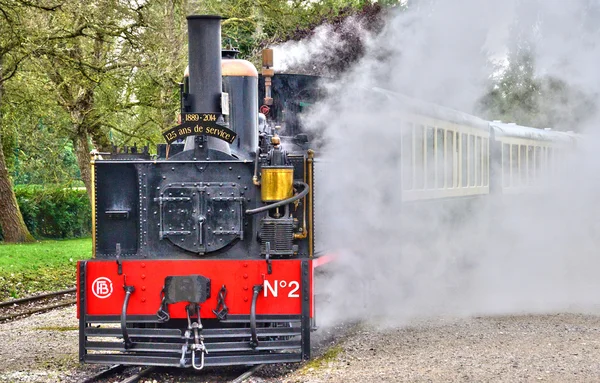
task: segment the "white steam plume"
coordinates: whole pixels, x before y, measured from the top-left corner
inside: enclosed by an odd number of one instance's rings
[[[329,161],[316,186],[319,223],[318,241],[329,249],[345,249],[335,268],[336,272],[319,286],[332,297],[317,311],[325,323],[350,319],[378,318],[387,323],[398,325],[416,317],[444,314],[459,315],[588,310],[600,303],[600,250],[600,218],[596,200],[600,192],[600,141],[594,137],[593,123],[588,123],[585,144],[580,145],[575,156],[564,160],[562,172],[554,179],[551,193],[521,198],[488,198],[472,211],[463,211],[450,203],[402,204],[400,196],[400,123],[402,115],[393,100],[383,101],[371,89],[379,87],[467,112],[472,112],[478,99],[484,94],[487,77],[494,72],[490,60],[504,60],[516,20],[535,44],[537,68],[597,96],[600,90],[600,72],[593,68],[600,58],[596,28],[588,24],[588,1],[519,1],[442,0],[426,2],[391,17],[382,33],[368,41],[367,55],[351,71],[329,85],[330,96],[316,107],[307,119],[324,138],[325,147],[321,154]],[[594,110],[589,110],[591,121],[597,122]]]

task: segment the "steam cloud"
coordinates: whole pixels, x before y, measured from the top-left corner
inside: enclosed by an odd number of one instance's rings
[[[597,199],[600,194],[600,163],[595,110],[589,110],[585,126],[563,128],[586,133],[575,154],[564,159],[560,173],[552,179],[551,192],[520,198],[488,198],[467,211],[457,204],[433,202],[403,206],[400,195],[400,112],[393,100],[382,101],[371,89],[380,87],[472,114],[495,68],[493,62],[502,64],[511,45],[526,40],[535,45],[536,67],[540,74],[550,74],[596,98],[600,91],[598,7],[590,6],[588,1],[501,1],[455,0],[451,1],[423,1],[391,16],[378,36],[365,36],[368,54],[349,71],[326,85],[330,95],[305,119],[323,137],[322,168],[316,182],[319,245],[342,252],[332,275],[317,281],[318,289],[330,296],[327,302],[317,308],[322,324],[351,319],[378,319],[387,324],[400,325],[414,318],[436,315],[471,315],[593,310],[600,302],[600,240],[600,218]],[[295,52],[319,52],[336,39],[324,35],[303,46],[295,46]]]

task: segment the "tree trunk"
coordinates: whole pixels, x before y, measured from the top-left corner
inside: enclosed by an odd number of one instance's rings
[[[5,242],[30,242],[34,241],[25,224],[20,211],[6,164],[1,141],[1,134],[0,136],[0,222]]]
[[[0,226],[2,229],[5,242],[33,242],[34,239],[29,232],[25,224],[17,202],[12,183],[7,167],[2,147],[2,137],[0,132]],[[3,94],[2,69],[2,61],[0,56],[0,106]]]
[[[80,170],[81,178],[85,185],[88,195],[90,199],[90,203],[94,203],[91,199],[92,195],[92,180],[91,173],[90,156],[90,152],[88,140],[88,134],[85,132],[81,132],[81,130],[77,130],[78,132],[77,136],[73,139],[73,143],[77,160],[78,165]]]

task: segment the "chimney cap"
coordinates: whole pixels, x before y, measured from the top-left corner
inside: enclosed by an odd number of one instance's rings
[[[217,15],[189,15],[188,17],[187,15],[187,20],[196,19],[217,19],[221,20],[225,18],[222,17]]]

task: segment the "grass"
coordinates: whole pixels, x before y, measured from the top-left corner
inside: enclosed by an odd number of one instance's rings
[[[335,345],[327,350],[324,354],[307,362],[305,366],[303,366],[302,371],[304,373],[325,367],[328,363],[333,361],[343,352],[343,348],[339,345]]]
[[[0,301],[27,296],[39,292],[56,290],[73,287],[76,281],[76,261],[83,259],[91,258],[91,237],[82,239],[62,240],[48,240],[27,244],[0,244]]]

